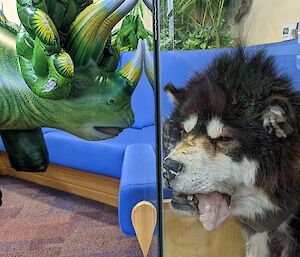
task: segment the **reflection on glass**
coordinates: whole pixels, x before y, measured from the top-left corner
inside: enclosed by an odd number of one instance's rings
[[[7,175],[32,181],[28,183],[9,177],[1,178],[0,185],[3,190],[3,202],[0,213],[9,213],[0,217],[0,224],[9,224],[0,234],[8,240],[0,244],[0,251],[3,256],[124,256],[158,256],[157,213],[156,155],[155,140],[155,103],[153,95],[154,74],[153,65],[152,0],[70,0],[66,1],[54,0],[27,1],[21,0],[5,0],[0,3],[0,64],[1,118],[0,122],[1,146],[1,175]]]
[[[297,155],[299,95],[295,92],[300,88],[299,61],[300,48],[295,29],[299,20],[299,13],[300,3],[294,0],[282,2],[255,0],[234,1],[216,0],[192,1],[166,0],[161,2],[161,50],[160,54],[161,92],[164,124],[164,164],[163,175],[165,180],[164,201],[164,248],[166,257],[280,257],[284,255],[291,257],[298,256],[300,252],[299,243],[298,202],[300,181],[298,178]]]

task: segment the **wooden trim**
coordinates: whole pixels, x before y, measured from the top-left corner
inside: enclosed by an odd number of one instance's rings
[[[47,172],[43,173],[38,173],[18,172],[11,168],[8,158],[7,153],[0,153],[0,174],[11,176],[36,183],[41,185],[46,186],[70,193],[107,204],[118,208],[118,197],[120,181],[117,179],[82,171],[69,168],[53,164],[49,164]]]
[[[154,232],[157,220],[157,212],[155,206],[151,203],[147,201],[142,201],[135,205],[136,206],[132,209],[132,213],[131,216],[133,226],[135,230],[136,235],[144,257],[147,257],[153,237]]]

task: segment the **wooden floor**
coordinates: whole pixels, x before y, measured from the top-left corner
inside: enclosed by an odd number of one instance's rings
[[[203,229],[201,224],[197,217],[184,217],[174,214],[169,208],[166,202],[164,209],[164,230],[165,228],[164,237],[165,257],[245,257],[243,238],[238,224],[231,220],[215,232],[207,232]]]

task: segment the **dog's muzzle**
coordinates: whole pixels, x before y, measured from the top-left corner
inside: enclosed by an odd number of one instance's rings
[[[166,158],[163,164],[164,169],[165,169],[163,173],[163,177],[169,182],[175,178],[179,173],[181,173],[183,168],[183,164],[172,159],[168,158],[167,160]]]

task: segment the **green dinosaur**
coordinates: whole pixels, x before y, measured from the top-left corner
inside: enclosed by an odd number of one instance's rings
[[[52,127],[66,131],[86,140],[99,140],[111,138],[118,135],[123,129],[133,124],[134,116],[130,101],[141,75],[144,58],[144,41],[140,41],[137,51],[132,60],[121,69],[117,71],[117,67],[120,55],[119,50],[110,44],[110,33],[112,29],[136,4],[138,0],[99,0],[93,3],[92,0],[17,0],[17,8],[21,23],[19,28],[13,24],[8,22],[3,13],[0,13],[0,105],[1,109],[0,124],[0,133],[11,162],[13,169],[25,171],[46,171],[48,163],[48,155],[41,129],[43,127]]]

